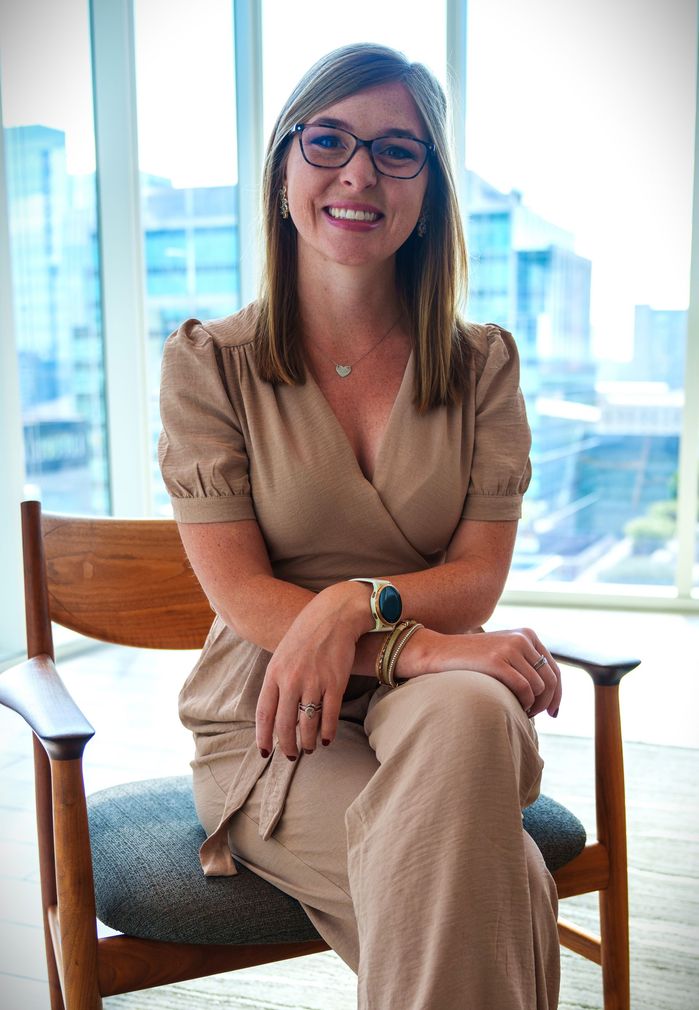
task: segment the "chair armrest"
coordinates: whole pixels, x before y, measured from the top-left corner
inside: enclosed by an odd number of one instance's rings
[[[54,760],[71,760],[81,757],[85,746],[95,732],[76,704],[62,681],[50,656],[40,655],[8,669],[0,675],[0,703],[13,710],[23,717],[40,740],[48,754]]]
[[[603,650],[560,641],[552,644],[547,636],[546,642],[552,655],[557,661],[584,669],[590,676],[596,686],[617,686],[626,674],[640,665],[641,660],[618,654],[608,653]]]

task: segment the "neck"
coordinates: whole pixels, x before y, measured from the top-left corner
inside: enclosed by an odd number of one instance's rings
[[[336,354],[341,350],[351,351],[356,356],[373,346],[380,337],[400,316],[401,310],[395,282],[394,261],[390,260],[381,268],[348,267],[336,264],[325,264],[322,272],[306,269],[299,261],[298,288],[301,321],[305,337],[309,339],[328,352]]]

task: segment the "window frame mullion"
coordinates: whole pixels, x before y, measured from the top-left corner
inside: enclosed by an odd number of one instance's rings
[[[0,74],[0,431],[2,435],[2,479],[0,483],[0,535],[2,563],[2,579],[0,583],[0,660],[18,657],[25,651],[23,575],[20,503],[24,496],[24,478],[25,470],[22,415],[13,302],[9,214]]]
[[[685,391],[682,432],[680,437],[677,525],[677,587],[680,600],[699,596],[699,586],[693,585],[693,573],[697,555],[697,543],[699,480],[699,230],[699,48],[698,44],[696,83],[695,125],[691,254],[690,263],[690,290],[687,326],[684,385]]]
[[[133,0],[90,0],[95,135],[98,237],[99,241],[107,428],[112,515],[140,516],[152,513],[150,446],[146,344],[143,235],[141,220],[136,98]]]
[[[264,143],[263,126],[263,94],[261,4],[259,0],[232,0],[233,6],[236,100],[238,179],[238,212],[239,268],[241,304],[245,305],[257,297],[259,281],[261,256],[260,237],[260,180],[262,175]]]

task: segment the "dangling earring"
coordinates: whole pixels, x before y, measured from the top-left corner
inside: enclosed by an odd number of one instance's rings
[[[289,208],[286,185],[283,185],[279,192],[279,201],[281,218],[285,220],[289,218]]]
[[[420,217],[418,221],[417,228],[417,233],[419,238],[424,238],[426,234],[427,230],[427,215],[423,212]]]

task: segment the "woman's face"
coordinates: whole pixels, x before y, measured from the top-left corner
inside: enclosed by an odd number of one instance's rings
[[[367,148],[358,148],[347,165],[337,169],[315,167],[305,162],[297,135],[291,143],[285,168],[285,178],[290,214],[298,233],[299,263],[320,266],[328,262],[350,266],[377,265],[391,258],[412,232],[420,215],[428,180],[428,165],[413,179],[390,178],[375,171]],[[404,130],[417,139],[427,140],[426,129],[412,97],[403,84],[391,83],[367,89],[342,100],[309,118],[309,123],[339,126],[362,139],[370,140]],[[365,220],[349,219],[346,211],[364,211]]]

